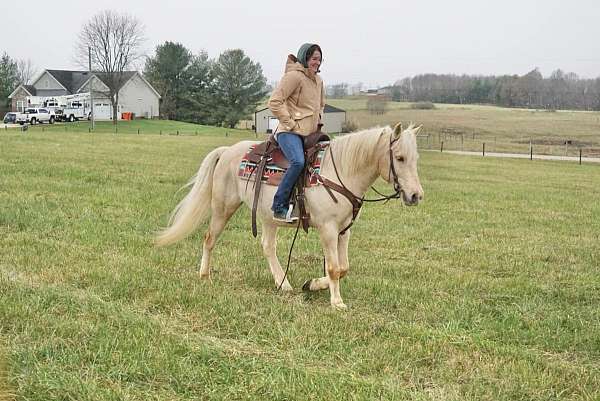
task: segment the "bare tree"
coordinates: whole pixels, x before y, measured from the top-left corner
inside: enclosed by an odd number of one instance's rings
[[[17,75],[19,84],[27,85],[37,72],[37,68],[35,67],[30,59],[25,60],[21,60],[17,61]]]
[[[141,47],[144,41],[144,28],[140,21],[134,17],[126,14],[119,14],[110,10],[105,10],[91,18],[83,27],[79,35],[79,39],[76,50],[76,60],[83,66],[88,67],[88,55],[91,48],[92,69],[97,73],[108,88],[107,92],[102,94],[110,99],[113,111],[113,123],[117,124],[119,91],[126,79],[125,71],[141,58]]]

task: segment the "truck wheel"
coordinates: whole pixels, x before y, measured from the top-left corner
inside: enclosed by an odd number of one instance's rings
[[[54,116],[51,116],[49,122],[49,124],[54,124],[55,120]]]
[[[69,118],[69,122],[73,122],[75,121],[75,117],[74,115],[70,115]]]
[[[37,121],[35,117],[32,117],[31,120],[30,124],[31,123],[33,125],[34,125],[38,122]]]

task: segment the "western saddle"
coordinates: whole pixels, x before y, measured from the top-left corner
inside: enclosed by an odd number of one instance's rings
[[[283,154],[273,135],[270,135],[267,140],[255,146],[253,150],[247,155],[250,162],[256,163],[255,178],[254,196],[252,208],[252,233],[255,238],[257,235],[256,212],[261,189],[262,183],[261,178],[268,162],[276,164],[279,168],[286,169],[289,167],[289,163]],[[303,138],[305,160],[305,164],[303,170],[298,179],[295,186],[295,203],[299,211],[299,217],[304,231],[308,232],[310,217],[309,213],[306,211],[304,193],[307,175],[310,174],[310,169],[318,154],[322,148],[318,143],[330,140],[329,136],[321,131],[322,124],[319,124],[317,131]]]

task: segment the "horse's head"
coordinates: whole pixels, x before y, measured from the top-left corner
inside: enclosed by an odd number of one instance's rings
[[[390,136],[382,135],[382,138],[389,138],[389,141],[385,141],[385,151],[380,160],[379,167],[379,172],[382,178],[394,186],[396,190],[400,190],[402,194],[402,199],[406,205],[417,205],[423,198],[424,193],[419,180],[417,168],[417,163],[419,156],[417,150],[417,134],[423,126],[411,125],[404,131],[400,122],[391,131]]]

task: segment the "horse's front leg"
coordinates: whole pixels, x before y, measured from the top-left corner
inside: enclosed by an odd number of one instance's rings
[[[332,226],[326,226],[319,230],[321,242],[325,253],[326,268],[330,293],[330,301],[333,308],[340,309],[345,309],[346,305],[344,304],[340,294],[340,279],[345,274],[340,263],[338,248],[338,241],[339,235],[336,227]]]
[[[288,280],[280,264],[276,254],[276,242],[277,226],[264,222],[262,223],[262,239],[261,241],[264,254],[269,264],[270,269],[277,288],[280,286],[283,291],[292,291],[293,289]]]

